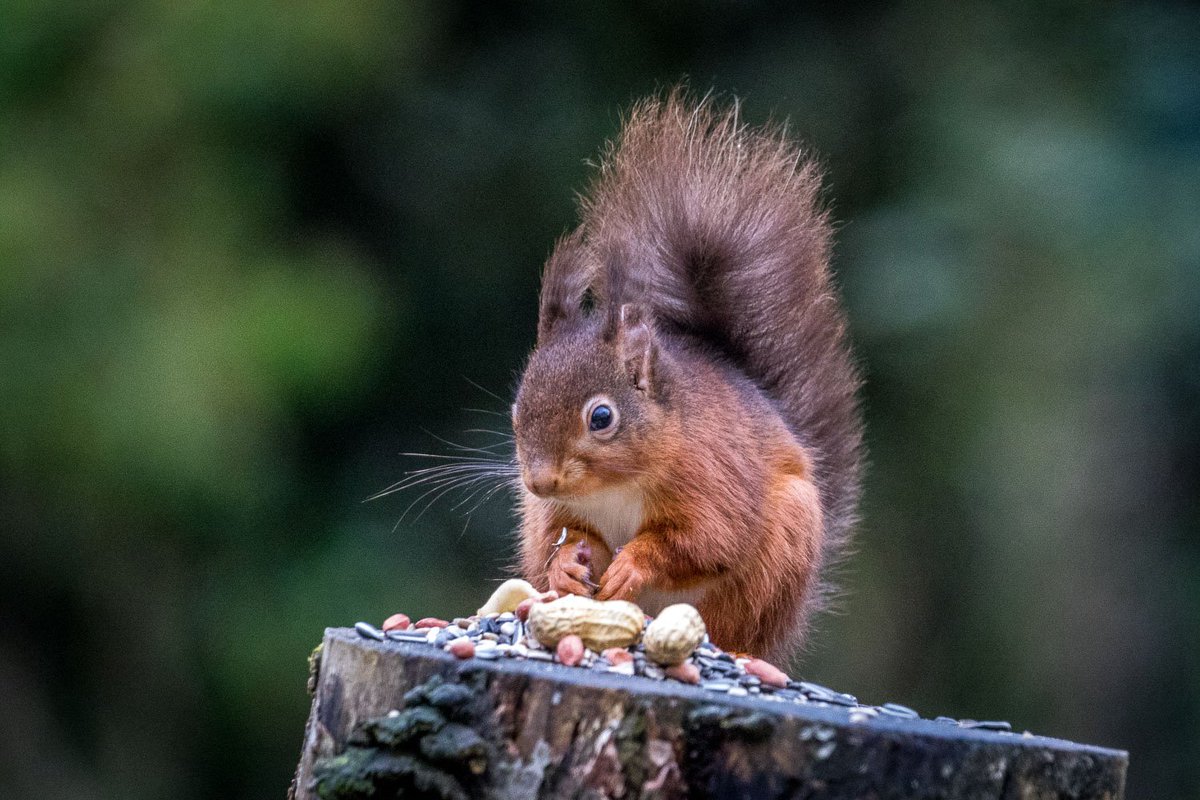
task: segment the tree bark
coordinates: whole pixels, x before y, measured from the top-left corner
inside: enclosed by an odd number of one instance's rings
[[[884,717],[852,721],[850,709],[722,695],[683,684],[601,673],[536,661],[458,659],[426,645],[364,640],[351,629],[327,629],[301,759],[291,793],[297,800],[316,798],[403,797],[588,799],[713,797],[726,798],[899,798],[1117,800],[1123,796],[1127,753],[1046,738],[966,729],[930,721]]]

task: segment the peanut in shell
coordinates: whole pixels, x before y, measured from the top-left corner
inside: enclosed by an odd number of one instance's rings
[[[686,604],[674,604],[663,609],[660,613],[646,628],[643,638],[643,642],[647,657],[660,665],[673,666],[681,663],[691,655],[703,640],[706,633],[706,627],[699,613],[693,606]]]
[[[623,648],[636,643],[645,624],[645,618],[641,609],[633,603],[625,601],[599,601],[575,595],[570,595],[551,602],[537,604],[530,608],[527,624],[530,633],[545,647],[554,649],[565,636],[578,635],[589,649],[598,652],[614,647]]]

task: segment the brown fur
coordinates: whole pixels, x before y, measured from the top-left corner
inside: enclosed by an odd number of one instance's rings
[[[524,373],[513,413],[518,457],[527,485],[555,487],[539,496],[523,489],[521,571],[538,585],[589,592],[585,579],[598,575],[598,597],[637,597],[648,591],[707,589],[699,608],[717,645],[767,655],[780,655],[801,641],[809,613],[822,597],[818,575],[841,550],[853,521],[859,488],[861,425],[855,395],[858,384],[828,266],[831,227],[817,204],[819,173],[777,129],[747,129],[735,108],[720,110],[711,101],[692,102],[679,90],[635,106],[582,203],[581,226],[557,246],[544,274],[537,346]],[[576,502],[615,486],[643,504],[635,537],[616,555]],[[600,394],[620,413],[614,436],[603,439],[587,430],[584,404]],[[564,526],[572,537],[556,553],[552,544]]]

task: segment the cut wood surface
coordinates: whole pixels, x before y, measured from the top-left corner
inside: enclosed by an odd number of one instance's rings
[[[931,721],[885,717],[851,720],[851,709],[722,695],[686,685],[522,660],[459,660],[431,646],[361,639],[353,629],[333,628],[326,630],[301,757],[292,791],[295,799],[372,797],[517,798],[802,798],[995,798],[999,800],[1121,799],[1128,758],[1124,752],[1035,736],[966,729]]]

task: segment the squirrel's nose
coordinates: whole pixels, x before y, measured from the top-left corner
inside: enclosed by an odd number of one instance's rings
[[[524,481],[528,489],[534,494],[540,496],[551,496],[559,489],[561,482],[559,471],[549,465],[539,464],[531,467],[525,472]]]

